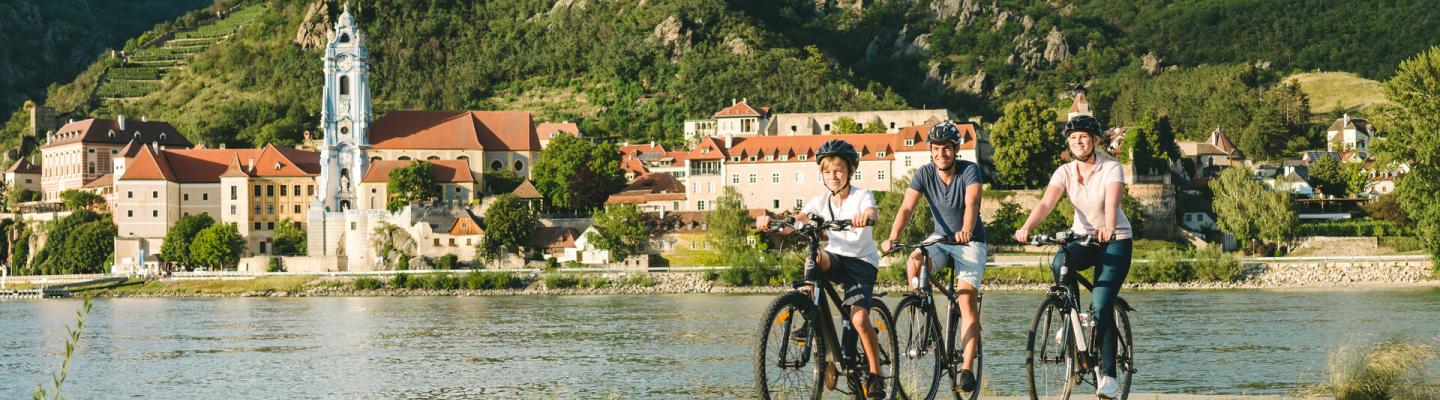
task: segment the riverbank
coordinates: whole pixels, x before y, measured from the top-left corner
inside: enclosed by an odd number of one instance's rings
[[[782,286],[727,286],[708,279],[703,272],[614,273],[525,273],[481,272],[477,275],[504,274],[513,284],[511,288],[489,289],[466,286],[469,272],[458,271],[453,273],[425,273],[407,274],[405,281],[418,280],[423,282],[397,282],[397,277],[314,276],[294,275],[215,279],[179,279],[150,281],[145,284],[95,292],[98,297],[151,297],[176,298],[253,297],[498,296],[556,295],[728,294],[780,293],[790,288]],[[1419,287],[1440,287],[1440,281],[1403,269],[1391,275],[1323,273],[1297,268],[1294,272],[1309,279],[1279,279],[1271,274],[1254,275],[1240,282],[1207,282],[1127,284],[1125,290],[1223,290],[1268,289],[1329,290],[1345,288],[1370,289]],[[995,283],[985,283],[984,291],[1044,291],[1050,286],[1045,283]],[[898,285],[882,285],[877,289],[896,294],[906,289]],[[1392,280],[1367,280],[1360,277],[1376,278],[1380,276],[1405,278]]]

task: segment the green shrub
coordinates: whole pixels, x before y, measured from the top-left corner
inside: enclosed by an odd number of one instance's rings
[[[506,272],[500,273],[490,273],[475,271],[466,275],[462,280],[461,285],[465,288],[471,290],[490,290],[513,289],[520,288],[524,286],[523,280],[511,273]]]
[[[1029,266],[1011,266],[987,268],[985,274],[983,283],[1006,284],[1051,284],[1054,280],[1049,264],[1041,264],[1035,267]]]
[[[1181,260],[1187,257],[1186,253],[1176,249],[1163,249],[1149,254],[1145,259],[1149,262],[1133,262],[1128,280],[1137,283],[1153,283],[1170,282],[1181,283],[1191,281],[1195,276],[1192,264]]]
[[[1208,246],[1195,252],[1195,261],[1192,267],[1194,279],[1199,281],[1216,282],[1233,282],[1239,280],[1244,274],[1244,265],[1232,254],[1224,252],[1219,246]]]
[[[626,278],[617,283],[618,287],[619,286],[654,287],[657,283],[654,278],[648,275],[638,274]]]
[[[410,279],[408,274],[400,273],[402,274],[398,274],[392,278],[390,285],[395,288],[406,288],[408,285]]]
[[[461,288],[461,280],[447,273],[445,274],[430,274],[423,281],[423,288],[431,290],[457,290]]]
[[[576,287],[580,285],[580,279],[568,274],[550,273],[552,274],[546,274],[543,278],[547,288],[552,289],[560,289]]]
[[[1358,219],[1354,220],[1306,222],[1297,225],[1297,236],[1363,237],[1390,236],[1408,236],[1411,232],[1407,229],[1401,228],[1390,222],[1376,219]]]
[[[374,290],[382,288],[383,284],[378,279],[367,277],[360,278],[358,278],[352,283],[355,290]]]
[[[396,266],[396,270],[400,271],[404,271],[409,269],[410,257],[401,255],[398,261]]]
[[[278,257],[271,257],[268,262],[267,271],[268,273],[287,272],[283,264],[283,260]]]
[[[455,268],[458,263],[458,256],[454,254],[446,254],[434,260],[434,268],[441,270],[450,270]]]
[[[1440,386],[1436,386],[1434,382],[1440,382],[1440,375],[1428,369],[1440,353],[1434,345],[1403,339],[1393,339],[1365,346],[1342,346],[1330,355],[1326,375],[1326,380],[1308,388],[1304,394],[1314,397],[1330,397],[1338,400],[1423,399],[1440,398]]]

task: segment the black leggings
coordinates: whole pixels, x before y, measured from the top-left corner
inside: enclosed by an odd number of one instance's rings
[[[1096,337],[1100,338],[1102,372],[1109,376],[1115,377],[1115,356],[1118,338],[1114,323],[1114,304],[1129,270],[1133,248],[1132,239],[1110,241],[1098,247],[1087,247],[1074,242],[1066,246],[1071,257],[1068,263],[1075,273],[1093,267],[1097,267],[1091,299],[1091,308],[1095,322]],[[1052,263],[1052,271],[1057,283],[1060,279],[1060,267],[1065,260],[1064,256],[1065,252],[1058,252]]]

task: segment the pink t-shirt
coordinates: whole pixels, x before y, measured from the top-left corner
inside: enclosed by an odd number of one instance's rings
[[[1105,187],[1112,183],[1119,182],[1123,184],[1123,169],[1120,163],[1107,159],[1099,159],[1097,165],[1091,171],[1084,184],[1079,182],[1077,169],[1079,161],[1072,161],[1061,166],[1054,172],[1048,186],[1052,187],[1063,188],[1075,209],[1075,213],[1071,229],[1073,233],[1084,234],[1092,233],[1095,228],[1106,225],[1104,205],[1105,195]],[[1131,225],[1124,213],[1117,208],[1116,226],[1114,230],[1115,239],[1128,239],[1132,237]]]

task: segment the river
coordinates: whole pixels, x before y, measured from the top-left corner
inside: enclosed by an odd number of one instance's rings
[[[100,299],[95,302],[64,388],[69,398],[420,398],[720,398],[753,397],[752,349],[759,316],[773,295],[620,295],[590,296],[152,299]],[[1432,340],[1440,331],[1440,288],[1411,289],[1134,291],[1121,293],[1133,304],[1138,368],[1134,391],[1206,394],[1278,394],[1320,379],[1328,355],[1338,346],[1401,335]],[[73,325],[79,300],[0,301],[0,397],[26,397],[61,364],[66,326]],[[983,313],[987,384],[997,394],[1021,393],[1025,390],[1021,356],[1027,323],[1042,294],[1038,292],[986,293]],[[899,299],[893,295],[885,299],[892,307]]]

